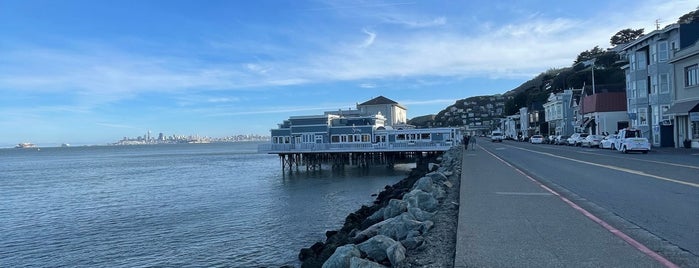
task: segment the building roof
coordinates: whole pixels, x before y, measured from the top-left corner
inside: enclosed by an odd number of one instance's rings
[[[397,102],[387,98],[383,96],[379,96],[377,97],[363,103],[362,103],[357,106],[381,105],[386,105],[388,104],[397,106],[402,108],[405,109],[402,105]]]
[[[398,104],[398,103],[394,101],[383,96],[379,96],[363,103],[359,104],[360,105],[362,106],[367,105],[375,105],[394,104]]]
[[[626,96],[625,92],[604,92],[600,93],[597,93],[593,95],[583,96],[581,103],[581,109],[583,114],[594,112],[602,112],[623,111],[627,110],[626,100]]]

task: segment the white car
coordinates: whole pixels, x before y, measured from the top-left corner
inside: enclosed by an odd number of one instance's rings
[[[637,129],[621,129],[616,140],[615,144],[615,148],[623,153],[627,153],[631,151],[639,151],[645,154],[651,150],[651,146],[647,138],[642,137],[642,132]]]
[[[581,145],[579,146],[584,147],[591,147],[589,148],[596,147],[600,148],[600,143],[601,141],[604,137],[600,135],[588,135],[588,136],[583,139],[582,138]]]
[[[529,139],[530,143],[535,144],[542,144],[544,139],[542,135],[534,135]]]
[[[613,135],[609,135],[603,138],[599,146],[604,149],[610,149],[614,150],[615,148],[615,143],[618,135],[614,134]]]

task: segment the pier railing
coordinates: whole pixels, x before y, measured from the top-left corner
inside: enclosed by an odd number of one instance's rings
[[[321,153],[344,152],[408,152],[431,151],[446,151],[455,145],[451,142],[396,142],[392,143],[318,143],[296,144],[262,144],[258,146],[258,152],[263,153],[277,154],[282,153]]]

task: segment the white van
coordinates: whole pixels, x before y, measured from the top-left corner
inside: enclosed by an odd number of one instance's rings
[[[499,131],[493,131],[491,134],[491,142],[502,142],[503,140],[503,133]]]

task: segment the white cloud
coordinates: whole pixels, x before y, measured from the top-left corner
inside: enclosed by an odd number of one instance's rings
[[[376,37],[376,33],[370,31],[366,29],[363,29],[363,32],[368,35],[366,39],[364,41],[360,46],[362,48],[367,48],[373,44]]]
[[[415,31],[407,29],[382,33],[381,42],[377,41],[376,31],[363,28],[366,37],[359,47],[349,42],[343,44],[342,40],[352,40],[353,33],[322,38],[325,42],[318,47],[286,48],[283,57],[270,57],[253,63],[213,62],[181,55],[163,56],[145,55],[101,44],[73,45],[72,49],[47,49],[35,47],[18,46],[14,49],[5,45],[0,64],[0,90],[19,90],[25,92],[69,92],[83,97],[82,104],[93,105],[127,98],[146,92],[173,93],[179,94],[207,90],[231,90],[261,87],[272,87],[341,81],[433,76],[447,78],[457,78],[483,76],[493,78],[527,78],[553,67],[569,66],[579,52],[597,46],[606,47],[612,34],[624,28],[652,27],[656,17],[670,23],[683,14],[695,8],[695,3],[688,1],[648,1],[629,6],[629,10],[613,10],[585,20],[570,18],[546,18],[542,13],[501,24],[493,21],[485,21],[466,30],[458,27],[437,27]],[[379,17],[383,22],[395,23],[413,27],[428,27],[446,25],[447,17],[438,16],[422,21],[395,15]],[[220,46],[227,53],[245,53],[245,51],[230,51]],[[365,82],[360,87],[374,86]]]
[[[375,88],[377,87],[376,84],[372,83],[362,83],[358,86],[362,88],[369,89]]]

